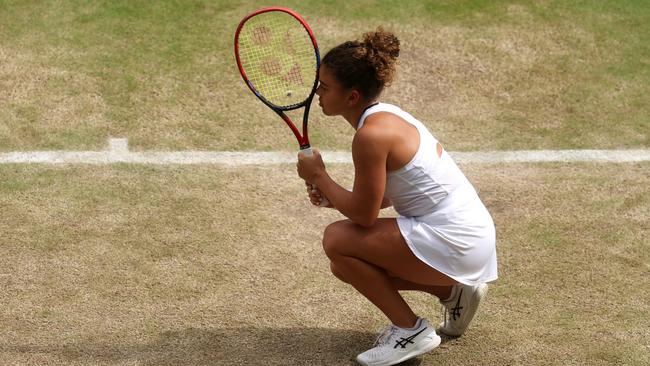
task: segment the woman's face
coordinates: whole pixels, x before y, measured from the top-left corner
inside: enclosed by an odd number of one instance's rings
[[[348,107],[349,98],[351,91],[342,87],[328,68],[327,66],[322,65],[319,70],[319,85],[315,93],[319,96],[319,104],[324,114],[330,116],[342,115],[343,113]]]

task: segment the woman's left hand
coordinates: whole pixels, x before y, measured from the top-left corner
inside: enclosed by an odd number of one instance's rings
[[[304,180],[309,183],[313,184],[316,177],[324,172],[325,172],[325,166],[322,159],[321,155],[317,149],[313,149],[313,154],[310,156],[308,156],[302,152],[298,153],[297,171],[299,176]]]

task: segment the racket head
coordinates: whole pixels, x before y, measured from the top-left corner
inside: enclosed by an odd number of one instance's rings
[[[237,28],[234,41],[237,64],[242,77],[253,93],[271,108],[277,111],[285,111],[299,108],[310,104],[318,84],[318,70],[320,66],[320,56],[316,40],[311,29],[302,17],[291,9],[280,7],[268,7],[252,12],[242,19]]]

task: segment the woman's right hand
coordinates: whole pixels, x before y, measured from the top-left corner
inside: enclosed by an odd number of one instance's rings
[[[308,193],[310,201],[314,206],[331,208],[333,207],[329,201],[327,206],[321,206],[321,203],[325,197],[319,189],[315,187],[311,184],[305,181],[306,185],[307,193]]]

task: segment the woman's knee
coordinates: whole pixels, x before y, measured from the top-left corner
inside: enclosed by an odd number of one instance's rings
[[[333,275],[343,282],[348,283],[348,282],[343,276],[338,269],[334,262],[330,262],[330,269]]]
[[[322,244],[326,255],[331,259],[341,254],[342,250],[345,246],[346,238],[350,237],[349,236],[349,223],[345,221],[339,221],[331,224],[327,226],[324,232],[323,236],[323,240]]]

